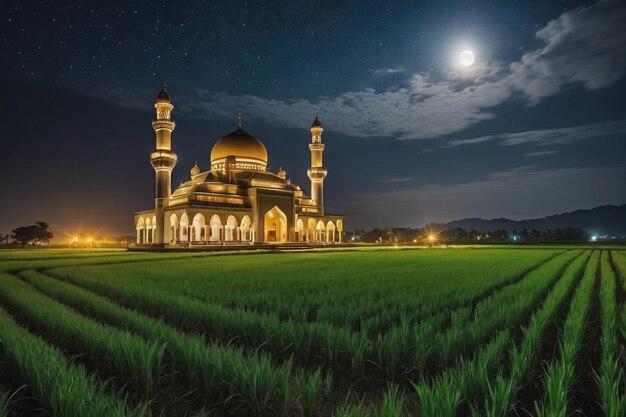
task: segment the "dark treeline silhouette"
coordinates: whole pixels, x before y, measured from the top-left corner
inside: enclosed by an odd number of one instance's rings
[[[589,234],[580,228],[563,228],[549,229],[541,231],[536,229],[529,230],[525,229],[508,231],[504,229],[498,229],[486,232],[474,230],[468,230],[461,228],[454,228],[440,231],[427,227],[418,229],[408,228],[397,228],[375,229],[368,231],[356,229],[354,233],[354,240],[369,243],[399,243],[403,244],[445,243],[478,242],[482,241],[489,242],[524,242],[577,241],[589,241]]]

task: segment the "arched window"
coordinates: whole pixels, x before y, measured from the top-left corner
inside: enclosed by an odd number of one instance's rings
[[[232,241],[237,239],[236,235],[237,221],[235,217],[231,215],[227,218],[227,221],[225,227],[225,241]]]
[[[193,218],[191,231],[192,231],[191,241],[205,241],[205,217],[201,213],[197,213]]]
[[[221,227],[222,223],[220,217],[216,214],[214,214],[211,218],[209,223],[211,231],[210,240],[211,241],[220,241],[222,240],[220,234]]]
[[[251,241],[252,238],[251,233],[251,221],[249,216],[245,215],[242,219],[240,229],[241,227],[241,240],[244,241]]]
[[[180,241],[187,241],[189,240],[188,231],[189,225],[189,221],[188,217],[186,213],[182,213],[180,220],[179,229]]]

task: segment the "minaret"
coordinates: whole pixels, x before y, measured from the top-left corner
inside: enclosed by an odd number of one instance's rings
[[[319,210],[319,214],[324,214],[323,189],[323,181],[327,174],[326,170],[323,166],[323,160],[322,155],[325,145],[321,142],[322,137],[323,127],[316,114],[316,117],[312,124],[311,129],[312,140],[309,146],[311,154],[311,168],[306,172],[311,181],[311,197],[315,202]]]
[[[157,224],[153,243],[160,244],[165,244],[164,229],[165,224],[164,213],[164,209],[168,206],[171,193],[171,173],[177,161],[177,155],[171,151],[171,134],[175,127],[175,123],[171,118],[171,112],[174,106],[171,103],[165,84],[157,97],[155,105],[156,113],[156,119],[152,123],[152,127],[156,134],[156,149],[151,155],[151,163],[156,173],[156,186],[155,213]]]

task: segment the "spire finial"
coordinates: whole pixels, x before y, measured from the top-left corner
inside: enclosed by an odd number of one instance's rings
[[[242,113],[239,110],[238,114],[237,123],[237,127],[241,129],[243,125]]]
[[[167,88],[165,80],[163,83],[163,91],[167,91]]]

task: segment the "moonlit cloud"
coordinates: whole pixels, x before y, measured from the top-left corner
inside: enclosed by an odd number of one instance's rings
[[[209,119],[229,117],[240,109],[252,118],[260,119],[282,127],[299,128],[307,125],[314,114],[319,111],[324,123],[335,131],[355,137],[392,137],[400,139],[434,138],[459,132],[476,123],[494,118],[490,108],[505,103],[515,95],[525,97],[529,106],[576,85],[591,90],[606,87],[621,78],[626,71],[626,34],[622,27],[626,14],[625,2],[610,0],[567,12],[537,31],[536,36],[544,44],[541,48],[525,53],[519,61],[506,65],[495,63],[478,66],[469,82],[463,74],[452,72],[442,79],[434,74],[410,74],[404,85],[380,91],[371,88],[346,92],[334,97],[322,98],[316,101],[304,99],[277,100],[250,95],[239,96],[199,89],[190,96],[178,98],[178,108],[196,116]],[[381,74],[398,73],[399,67],[377,70]],[[506,144],[516,144],[513,136]]]
[[[558,153],[560,151],[552,150],[548,150],[546,151],[541,151],[526,153],[521,156],[527,157],[530,157],[545,156]]]
[[[380,68],[382,69],[377,69],[373,71],[373,75],[383,76],[397,74],[406,72],[406,69],[402,68]]]
[[[475,138],[450,141],[445,147],[451,147],[469,145],[481,143],[488,141],[500,141],[500,145],[505,146],[512,146],[524,144],[547,145],[553,145],[568,144],[576,141],[603,136],[609,136],[626,135],[626,119],[620,120],[554,129],[546,129],[484,136]],[[544,155],[547,153],[536,153],[531,156]],[[550,154],[556,151],[549,151]]]

